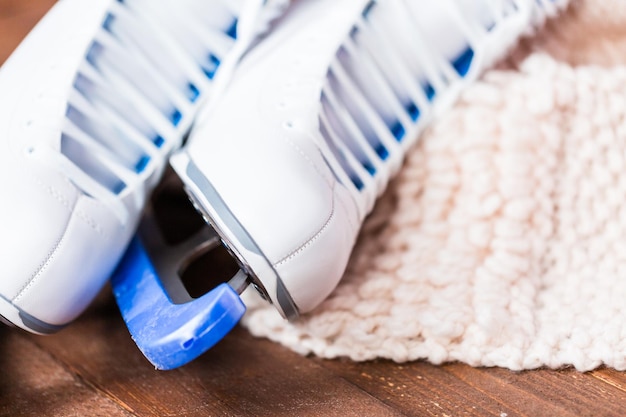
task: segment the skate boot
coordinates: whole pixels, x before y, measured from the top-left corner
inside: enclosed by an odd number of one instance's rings
[[[180,147],[199,109],[211,94],[216,78],[227,76],[242,55],[287,4],[281,0],[162,0],[61,0],[52,8],[0,69],[0,123],[1,127],[0,187],[10,198],[0,209],[1,228],[5,237],[0,242],[4,271],[0,286],[0,320],[36,333],[52,333],[69,323],[90,303],[109,277],[132,237],[148,194],[159,180],[171,152]]]

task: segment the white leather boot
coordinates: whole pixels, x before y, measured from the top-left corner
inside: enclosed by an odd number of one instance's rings
[[[0,209],[0,249],[3,272],[0,281],[0,319],[36,333],[52,333],[75,318],[92,300],[109,277],[133,234],[148,193],[159,180],[169,154],[181,145],[200,106],[211,92],[214,78],[226,75],[254,40],[285,7],[287,1],[241,0],[60,0],[20,45],[0,70],[0,187],[6,195]]]
[[[181,365],[206,350],[231,329],[246,309],[237,295],[249,282],[288,319],[313,310],[330,294],[342,276],[362,222],[402,163],[406,150],[415,143],[424,127],[439,113],[449,108],[461,90],[496,60],[502,57],[518,38],[557,10],[557,2],[526,0],[447,0],[443,1],[391,0],[302,0],[295,3],[273,31],[244,58],[227,87],[198,118],[186,146],[172,156],[171,163],[182,180],[193,203],[219,236],[210,246],[185,245],[189,256],[159,278],[169,290],[173,274],[221,240],[240,266],[230,282],[189,303],[177,294],[158,294],[162,289],[155,281],[156,274],[137,241],[113,282],[119,305],[137,344],[157,368],[167,369]]]
[[[437,113],[448,109],[462,88],[507,51],[521,34],[529,30],[540,9],[535,1],[415,1],[403,0],[359,1],[313,0],[297,3],[282,25],[243,61],[227,90],[205,118],[198,121],[185,148],[173,156],[172,162],[200,211],[206,216],[250,276],[286,318],[311,311],[334,289],[344,270],[361,223],[402,162],[406,150],[414,144],[423,128]]]

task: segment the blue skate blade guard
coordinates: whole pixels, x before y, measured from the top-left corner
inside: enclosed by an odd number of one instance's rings
[[[170,370],[181,366],[193,360],[208,350],[229,333],[244,315],[246,308],[236,291],[226,283],[222,283],[209,292],[198,298],[183,304],[174,304],[167,294],[139,238],[135,236],[111,279],[114,295],[132,338],[146,358],[159,370]]]

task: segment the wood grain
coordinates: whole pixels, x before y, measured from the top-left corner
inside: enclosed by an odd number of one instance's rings
[[[156,371],[140,353],[132,342],[112,300],[91,310],[73,325],[59,334],[47,337],[27,336],[43,350],[50,353],[66,368],[83,380],[88,381],[95,390],[137,416],[168,415],[200,416],[205,415],[234,415],[275,416],[284,415],[355,416],[370,413],[383,416],[400,415],[379,400],[314,362],[267,341],[255,339],[242,329],[237,329],[216,347],[196,361],[182,368],[172,371]]]
[[[94,391],[88,382],[64,367],[58,360],[14,329],[4,327],[0,329],[0,407],[0,416],[80,416],[91,415],[114,416],[127,416],[131,415],[114,402]]]

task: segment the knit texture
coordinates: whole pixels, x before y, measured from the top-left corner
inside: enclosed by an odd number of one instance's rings
[[[359,361],[383,357],[399,362],[423,359],[437,364],[455,360],[476,366],[498,366],[517,370],[541,367],[573,366],[586,371],[602,365],[626,370],[626,67],[621,65],[626,59],[626,5],[621,1],[590,0],[573,4],[570,10],[516,50],[510,59],[488,73],[464,93],[454,108],[430,126],[364,225],[345,277],[332,295],[314,312],[292,323],[284,321],[273,308],[246,293],[249,310],[243,323],[254,335],[266,337],[299,352],[327,358],[346,357]]]

